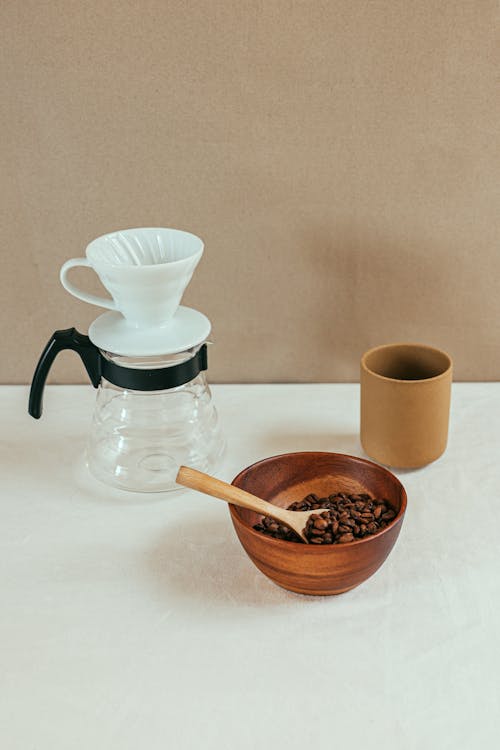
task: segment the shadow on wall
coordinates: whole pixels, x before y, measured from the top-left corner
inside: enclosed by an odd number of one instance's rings
[[[368,224],[362,228],[339,223],[333,232],[330,228],[320,227],[303,233],[304,250],[313,266],[317,311],[314,327],[314,345],[328,350],[335,359],[336,379],[343,381],[357,381],[359,377],[359,359],[365,350],[381,344],[400,341],[414,341],[448,349],[450,331],[463,314],[460,297],[452,293],[453,283],[449,262],[444,255],[414,239],[397,240],[383,234],[379,227]],[[327,363],[321,365],[318,374],[318,381],[333,380]]]

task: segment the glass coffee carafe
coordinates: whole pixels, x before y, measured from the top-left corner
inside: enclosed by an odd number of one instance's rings
[[[100,316],[90,327],[88,337],[72,328],[55,332],[42,353],[31,385],[29,413],[36,418],[41,417],[43,388],[52,362],[60,350],[71,349],[78,353],[97,392],[92,428],[87,443],[87,462],[91,473],[103,482],[127,490],[151,492],[176,489],[175,478],[180,463],[207,472],[213,471],[224,449],[217,416],[206,379],[208,319],[197,311],[178,304],[203,250],[203,242],[193,235],[175,230],[152,228],[117,232],[94,241],[87,249],[87,258],[69,261],[61,268],[61,279],[68,290],[82,299],[110,307],[113,311]],[[114,299],[96,298],[73,286],[66,278],[67,270],[75,265],[91,265]]]

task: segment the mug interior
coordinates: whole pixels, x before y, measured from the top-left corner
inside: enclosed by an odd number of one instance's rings
[[[89,260],[93,265],[132,266],[147,266],[169,264],[189,259],[202,253],[204,245],[200,238],[188,232],[166,228],[137,228],[119,231],[104,235],[92,241],[87,247],[86,253]]]
[[[424,380],[436,377],[443,374],[451,368],[451,359],[445,352],[425,345],[399,344],[379,347],[368,352],[363,356],[362,363],[365,369],[371,373],[385,378],[406,381]]]

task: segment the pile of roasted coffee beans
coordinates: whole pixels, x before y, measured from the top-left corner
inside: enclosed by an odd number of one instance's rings
[[[367,494],[351,494],[337,493],[320,499],[316,494],[310,494],[301,501],[294,502],[287,509],[295,511],[306,511],[323,508],[327,509],[318,514],[311,514],[305,529],[305,535],[311,544],[342,544],[355,541],[374,534],[388,525],[395,518],[396,513],[387,500],[373,498]],[[267,516],[253,527],[259,532],[277,539],[296,542],[303,542],[292,530]]]

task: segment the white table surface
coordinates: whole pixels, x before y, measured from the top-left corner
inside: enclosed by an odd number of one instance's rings
[[[409,494],[408,510],[399,540],[385,565],[367,583],[339,597],[315,598],[291,594],[275,586],[252,565],[237,542],[225,505],[195,493],[140,495],[110,489],[88,476],[81,457],[95,395],[91,386],[54,386],[46,392],[44,417],[37,423],[26,415],[27,388],[0,387],[1,542],[0,547],[0,747],[4,750],[185,750],[330,747],[412,750],[483,750],[500,747],[500,384],[459,384],[454,386],[450,441],[446,455],[426,469],[398,473]],[[358,386],[353,385],[217,386],[213,390],[229,445],[219,476],[229,479],[255,459],[290,450],[330,450],[363,455],[358,440]]]

